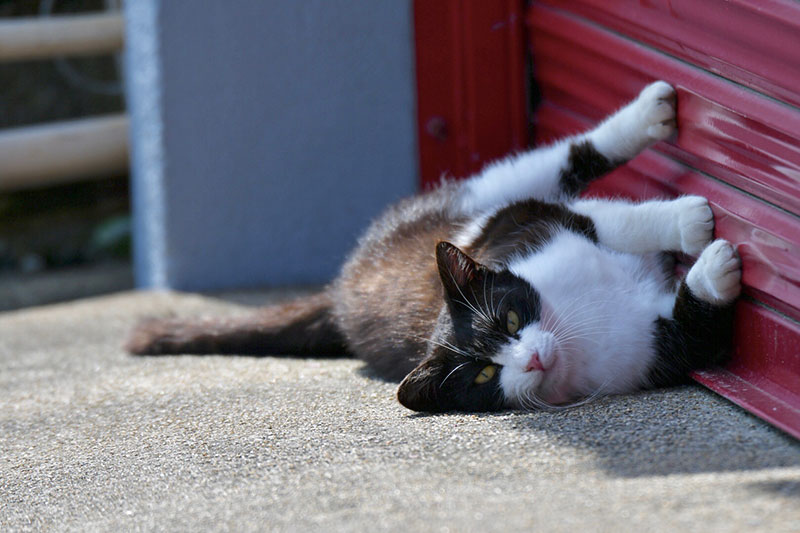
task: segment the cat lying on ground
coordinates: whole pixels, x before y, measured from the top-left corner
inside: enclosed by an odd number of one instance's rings
[[[544,408],[569,405],[602,395],[672,384],[684,380],[690,370],[717,363],[724,357],[732,336],[732,303],[740,292],[741,265],[733,247],[724,240],[712,241],[713,216],[705,198],[694,196],[640,203],[576,197],[587,184],[675,131],[675,92],[666,82],[654,82],[632,102],[587,133],[496,162],[469,180],[444,183],[436,190],[399,202],[371,225],[337,277],[324,291],[283,305],[265,308],[246,318],[151,321],[138,326],[127,346],[133,354],[240,354],[359,357],[379,376],[400,381],[397,397],[404,406],[417,411],[485,411],[506,408]],[[681,282],[674,280],[667,250],[700,256]]]

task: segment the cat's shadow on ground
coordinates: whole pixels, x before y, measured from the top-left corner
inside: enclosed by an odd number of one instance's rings
[[[767,481],[750,483],[749,488],[755,491],[778,496],[800,498],[800,477],[792,480],[787,480]]]
[[[544,432],[566,445],[589,450],[595,455],[598,465],[612,475],[623,477],[756,470],[800,465],[800,443],[698,385],[679,387],[606,398],[567,411],[522,415],[513,418],[512,424],[521,429]]]
[[[800,443],[787,435],[697,385],[688,385],[675,388],[643,392],[629,395],[603,398],[573,409],[553,412],[518,412],[508,411],[478,416],[496,418],[498,423],[511,424],[516,430],[543,433],[564,446],[586,450],[594,456],[595,464],[612,476],[628,478],[634,477],[741,471],[800,466]],[[781,492],[800,497],[800,479],[777,484],[765,483],[752,488],[764,492]],[[452,416],[447,414],[439,415],[410,414],[409,417]]]

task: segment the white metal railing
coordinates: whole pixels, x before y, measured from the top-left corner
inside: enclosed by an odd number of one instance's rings
[[[101,13],[86,15],[67,15],[6,19],[0,19],[0,61],[38,59],[65,56],[111,53],[121,50],[123,45],[123,16],[118,13]]]
[[[97,177],[124,171],[128,163],[128,117],[124,114],[80,119],[47,124],[0,130],[0,190],[13,190],[68,182],[76,179]]]
[[[125,113],[0,130],[0,191],[35,187],[124,172],[128,164],[128,119]],[[113,53],[123,48],[124,20],[119,12],[80,15],[58,15],[43,17],[0,19],[0,61],[11,61]]]

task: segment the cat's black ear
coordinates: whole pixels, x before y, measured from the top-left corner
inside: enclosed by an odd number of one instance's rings
[[[475,261],[455,246],[448,242],[442,241],[437,244],[436,251],[437,264],[441,280],[449,296],[455,298],[464,294],[464,288],[486,274],[486,268]]]
[[[411,410],[427,412],[439,412],[445,410],[440,394],[439,384],[441,380],[440,375],[442,371],[442,365],[434,359],[424,361],[407,375],[400,385],[397,394],[398,399],[401,404]]]

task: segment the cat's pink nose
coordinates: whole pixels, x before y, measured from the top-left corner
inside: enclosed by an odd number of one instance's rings
[[[543,371],[545,370],[539,358],[539,354],[535,351],[531,356],[531,357],[525,369],[526,373],[534,370]]]

